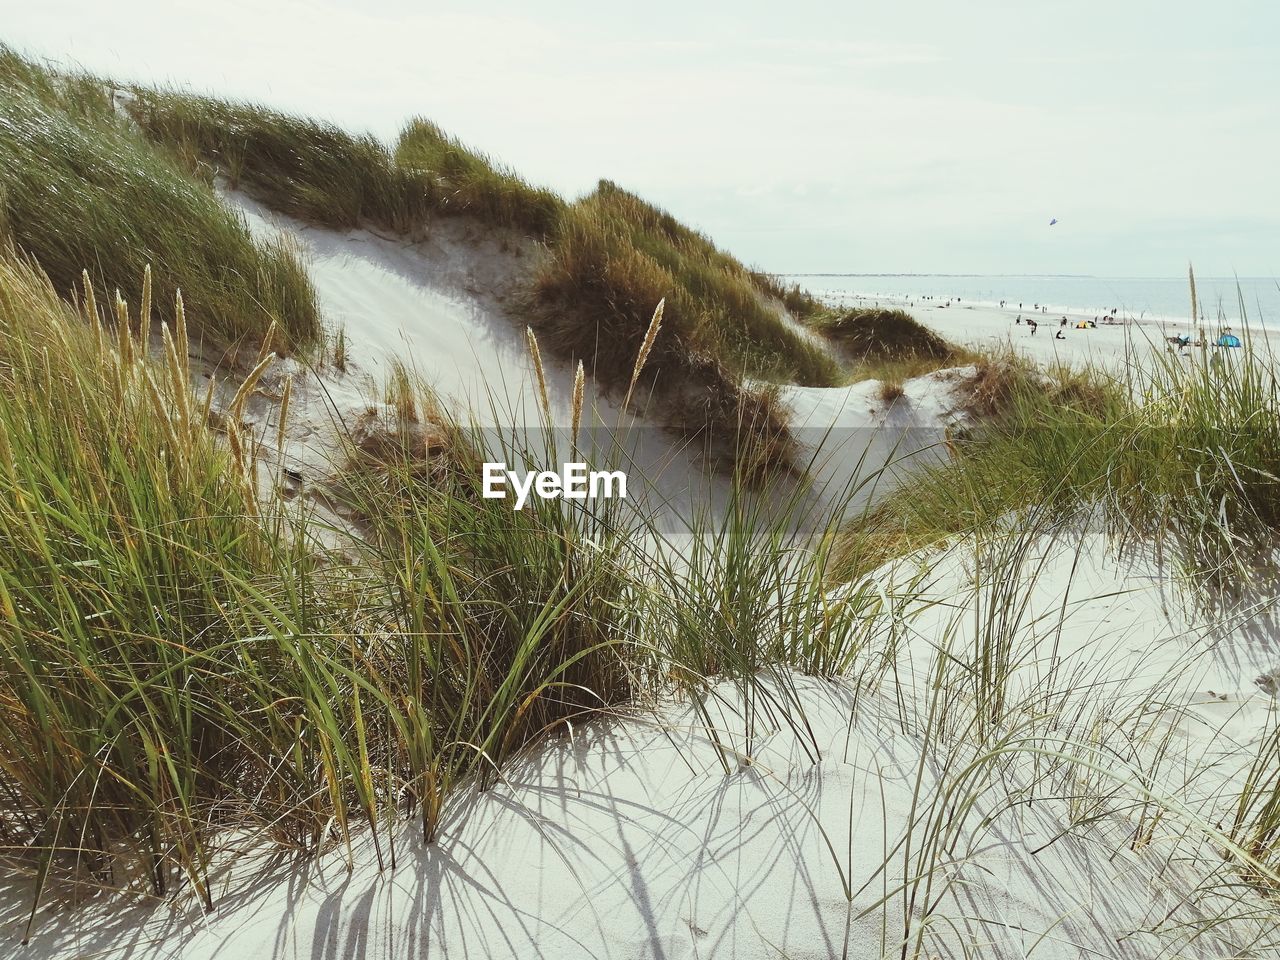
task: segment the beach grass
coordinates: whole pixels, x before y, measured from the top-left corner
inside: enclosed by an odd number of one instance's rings
[[[465,214],[491,225],[518,230],[538,239],[550,237],[566,204],[560,196],[547,188],[532,186],[515,172],[499,164],[491,158],[468,147],[446,133],[430,120],[416,117],[406,125],[396,144],[395,159],[402,168],[425,173],[434,183],[438,210],[445,214]]]
[[[767,381],[835,382],[840,378],[834,360],[787,325],[776,309],[769,307],[747,271],[668,216],[612,185],[602,185],[595,193],[564,210],[546,256],[533,278],[526,306],[531,323],[552,352],[573,361],[582,360],[598,381],[617,389],[629,379],[633,359],[645,340],[654,303],[665,302],[662,333],[654,344],[643,382],[629,395],[648,416],[705,445],[718,457],[734,463],[739,447],[750,446],[752,471],[788,470],[795,454],[775,392]]]
[[[964,388],[964,406],[976,417],[971,426],[955,430],[948,441],[949,460],[911,476],[869,524],[850,533],[851,553],[863,552],[877,539],[888,552],[946,539],[950,534],[997,522],[1012,511],[1049,503],[1064,522],[1097,513],[1120,540],[1160,543],[1205,581],[1227,588],[1251,582],[1266,569],[1280,520],[1280,383],[1265,341],[1246,332],[1242,349],[1202,347],[1187,356],[1131,342],[1130,359],[1117,374],[1096,367],[1057,365],[1041,370],[1010,352],[980,359]],[[874,566],[877,551],[871,548],[863,557]]]
[[[240,819],[251,804],[282,825],[314,795],[296,779],[302,772],[273,733],[306,750],[322,734],[286,685],[287,636],[299,628],[300,597],[318,560],[297,530],[256,503],[251,478],[235,453],[249,438],[225,447],[205,426],[206,402],[193,391],[186,359],[188,331],[179,305],[163,362],[150,361],[137,318],[120,300],[111,320],[74,314],[38,269],[10,254],[0,257],[0,528],[6,547],[0,560],[0,603],[6,623],[0,634],[0,744],[7,841],[40,851],[45,869],[54,855],[94,862],[125,847],[144,859],[156,889],[163,889],[170,871],[179,870],[202,892],[209,831]]]
[[[155,149],[116,116],[109,92],[92,77],[52,73],[0,47],[0,109],[7,121],[0,129],[0,235],[37,260],[63,296],[83,296],[82,271],[99,290],[134,289],[148,264],[155,273],[154,318],[173,321],[174,292],[182,288],[191,334],[224,345],[271,336],[273,349],[295,350],[319,338],[319,322],[315,294],[295,253],[280,242],[255,242],[242,222],[222,205],[209,186],[191,180],[165,153]]]
[[[450,416],[426,384],[399,367],[386,384],[385,442],[352,448],[336,494],[360,525],[359,560],[380,584],[365,612],[388,628],[376,675],[401,686],[385,698],[410,805],[420,812],[425,837],[437,837],[448,804],[461,784],[488,786],[512,757],[529,746],[635,700],[643,686],[641,620],[650,590],[637,573],[634,511],[624,498],[600,501],[534,499],[521,511],[506,500],[482,497],[475,481],[485,463],[553,463],[569,458],[590,462],[594,469],[619,469],[623,448],[614,442],[602,449],[578,446],[584,417],[584,372],[578,366],[570,425],[553,422],[538,339],[530,329],[526,340],[540,389],[539,425],[530,431],[486,429]],[[636,358],[632,383],[639,379],[646,357]]]
[[[0,637],[0,749],[4,840],[40,860],[34,904],[50,871],[138,857],[156,893],[183,877],[209,906],[208,870],[226,829],[305,852],[348,841],[357,821],[373,832],[380,854],[394,860],[394,828],[407,811],[419,817],[427,839],[440,836],[450,802],[465,788],[489,785],[508,761],[532,744],[668,686],[678,648],[655,644],[642,619],[665,607],[634,555],[636,530],[651,522],[620,499],[612,509],[546,500],[523,512],[475,495],[477,457],[537,463],[554,453],[450,423],[446,467],[424,462],[421,450],[393,443],[380,448],[376,464],[353,460],[334,494],[361,526],[328,549],[313,534],[324,525],[282,505],[256,452],[264,440],[241,426],[241,406],[274,360],[267,351],[219,417],[211,417],[212,390],[197,393],[190,378],[185,314],[179,302],[160,359],[149,358],[136,315],[119,299],[115,311],[72,310],[36,266],[10,255],[0,261],[0,437],[4,437],[0,522],[8,549],[0,566],[0,599],[7,626]],[[440,415],[427,392],[404,372],[389,384],[388,407],[400,422]],[[721,590],[706,579],[703,609]],[[563,443],[547,419],[544,443]],[[150,275],[144,273],[141,302],[151,300]],[[644,356],[633,365],[633,388],[643,373]],[[823,578],[808,575],[810,599]],[[738,554],[751,538],[739,530]],[[686,677],[708,664],[681,667]]]
[[[610,354],[603,352],[610,334],[638,326],[626,311],[629,305],[655,303],[655,292],[667,301],[667,326],[688,352],[701,352],[716,358],[733,372],[760,380],[831,386],[840,380],[835,362],[823,348],[786,321],[762,291],[757,274],[664,211],[605,179],[566,214],[553,255],[535,281],[535,300],[544,312],[572,310],[587,317],[601,315],[601,300],[621,305],[610,328],[601,331],[597,367],[608,374]]]
[[[841,310],[825,309],[804,314],[804,323],[833,345],[846,365],[845,382],[870,380],[897,383],[923,376],[938,370],[964,366],[979,362],[982,358],[981,353],[951,343],[922,324],[904,310],[881,308],[854,308]]]
[[[921,612],[935,608],[925,566],[912,574],[863,576],[832,590],[848,498],[817,506],[801,486],[779,485],[675,534],[627,500],[595,505],[540,500],[525,511],[475,495],[477,458],[554,463],[578,435],[551,428],[505,437],[450,421],[424,387],[403,371],[386,385],[389,426],[434,423],[440,439],[422,447],[402,428],[374,459],[352,457],[331,492],[355,525],[338,550],[319,546],[315,520],[280,508],[254,459],[255,437],[231,424],[225,444],[205,427],[204,407],[186,372],[182,314],[161,360],[148,360],[127,310],[87,327],[33,267],[11,257],[0,264],[2,483],[0,522],[10,549],[0,562],[5,631],[0,636],[0,822],[5,844],[38,860],[35,906],[48,875],[135,857],[158,892],[182,878],[210,906],[209,871],[228,834],[315,855],[369,831],[383,866],[394,866],[406,817],[438,844],[462,821],[468,792],[493,786],[519,757],[588,724],[675,697],[688,699],[729,775],[753,764],[755,752],[785,729],[815,764],[824,754],[808,723],[803,676],[821,677],[852,693],[851,725],[876,701],[914,752],[911,815],[886,830],[876,908],[903,918],[882,935],[893,956],[924,957],[944,943],[943,896],[1001,819],[1029,803],[1067,803],[1070,832],[1094,831],[1133,810],[1146,845],[1202,834],[1223,847],[1253,888],[1274,882],[1273,736],[1239,784],[1225,827],[1166,793],[1153,772],[1168,742],[1148,734],[1160,692],[1135,703],[1097,697],[1105,682],[1085,669],[1049,667],[1022,641],[1033,624],[1028,597],[1044,568],[1042,540],[1071,532],[1052,498],[1029,503],[1018,521],[972,527],[972,598],[953,597],[929,663],[909,665],[898,652]],[[840,853],[836,824],[820,821],[854,916],[853,861]],[[1237,881],[1224,874],[1202,895],[1213,904]],[[1115,712],[1104,739],[1096,732],[1102,705]],[[1105,415],[1084,393],[1074,409]],[[619,448],[581,453],[608,464]],[[633,362],[632,388],[642,382],[644,363]],[[239,395],[273,362],[267,355]]]
[[[421,227],[428,214],[438,206],[437,185],[431,176],[398,164],[390,150],[373,136],[350,134],[332,125],[283,113],[257,104],[233,102],[176,91],[134,87],[126,107],[146,136],[183,162],[190,174],[210,182],[222,175],[230,189],[240,189],[272,209],[311,223],[342,230],[368,225],[409,233]]]

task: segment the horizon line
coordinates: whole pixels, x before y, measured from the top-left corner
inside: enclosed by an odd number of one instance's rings
[[[1188,278],[1184,276],[1097,275],[1091,274],[1054,274],[1036,273],[1024,274],[895,272],[860,272],[854,273],[816,272],[764,271],[766,275],[780,277],[898,277],[921,278],[925,277],[962,278],[1043,279],[1141,280],[1179,280],[1185,282]],[[1203,275],[1196,278],[1202,280],[1275,280],[1280,282],[1280,277],[1268,275]]]

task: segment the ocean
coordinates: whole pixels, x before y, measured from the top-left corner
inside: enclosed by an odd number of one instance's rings
[[[1049,307],[1049,312],[1109,313],[1114,306],[1120,314],[1142,319],[1185,320],[1190,316],[1190,296],[1187,278],[1124,278],[1081,276],[898,274],[792,274],[780,277],[786,282],[796,283],[817,295],[848,297],[912,299],[928,296],[984,305],[998,305],[1001,300],[1014,307],[1021,303],[1028,312],[1036,304]],[[1276,278],[1197,278],[1197,295],[1203,317],[1241,322],[1241,300],[1248,323],[1280,327],[1280,281]]]

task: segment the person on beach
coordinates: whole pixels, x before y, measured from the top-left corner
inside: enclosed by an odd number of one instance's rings
[[[1030,328],[1030,334],[1033,335],[1035,334],[1038,328],[1038,324],[1033,320],[1029,318],[1027,323]]]
[[[1020,315],[1016,318],[1015,323],[1017,325],[1021,325],[1022,321],[1022,319]]]
[[[1068,324],[1068,319],[1066,316],[1062,316],[1060,323],[1060,328],[1065,328]]]
[[[1064,340],[1067,338],[1060,327],[1055,334],[1055,339],[1060,340]]]

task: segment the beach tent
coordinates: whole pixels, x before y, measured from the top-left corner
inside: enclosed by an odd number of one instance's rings
[[[1081,320],[1076,323],[1075,326],[1076,329],[1088,329],[1088,322]]]
[[[1238,348],[1242,346],[1240,338],[1232,334],[1223,334],[1217,342],[1218,346],[1223,347]]]

